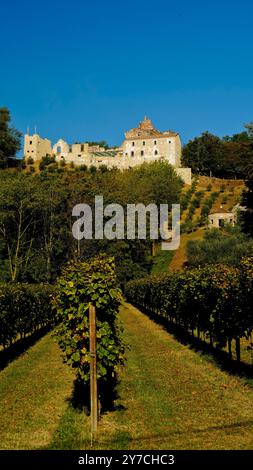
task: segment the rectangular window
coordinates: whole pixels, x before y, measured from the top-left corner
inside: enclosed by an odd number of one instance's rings
[[[135,142],[132,142],[132,146],[135,146]]]
[[[81,152],[85,151],[84,150],[84,144],[81,144]]]
[[[142,149],[141,154],[141,156],[144,156],[144,151]]]
[[[157,141],[155,139],[154,141],[154,145],[157,145]]]
[[[30,141],[30,145],[32,145],[32,141]]]
[[[134,151],[131,151],[131,155],[133,158],[134,154]]]
[[[143,141],[143,145],[145,146],[145,141]]]

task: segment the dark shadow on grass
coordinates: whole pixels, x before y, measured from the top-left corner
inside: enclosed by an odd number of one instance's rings
[[[150,433],[150,434],[132,438],[133,437],[129,437],[129,441],[139,442],[148,441],[152,441],[153,443],[161,441],[168,440],[173,436],[183,436],[187,434],[189,438],[189,436],[193,436],[202,434],[207,433],[211,435],[213,432],[226,431],[227,429],[228,434],[235,431],[240,430],[243,428],[252,428],[253,420],[247,420],[243,421],[226,424],[209,426],[205,428],[188,428],[184,430],[174,430],[170,427],[168,434],[165,432],[161,435],[154,434]],[[236,440],[235,443],[236,446]]]
[[[209,344],[205,341],[192,335],[190,332],[185,330],[182,326],[174,324],[167,319],[154,314],[147,309],[145,309],[136,305],[137,308],[148,316],[151,320],[160,325],[161,325],[183,345],[187,345],[196,352],[206,356],[207,360],[213,359],[220,369],[229,373],[245,379],[253,379],[253,366],[249,364],[229,359],[229,356],[227,352],[219,349]]]
[[[98,387],[99,409],[99,414],[104,413],[109,411],[113,411],[120,410],[124,408],[123,406],[117,404],[116,401],[119,397],[117,389],[118,383],[118,379],[111,379],[109,382],[105,382],[98,380]],[[89,384],[85,384],[84,382],[77,378],[74,383],[73,392],[71,397],[70,402],[74,409],[78,409],[84,411],[88,416],[90,413],[90,389]]]
[[[38,341],[43,336],[50,331],[50,327],[46,326],[41,328],[25,338],[18,340],[6,349],[0,351],[0,371],[4,369],[10,362],[17,358],[21,355]]]

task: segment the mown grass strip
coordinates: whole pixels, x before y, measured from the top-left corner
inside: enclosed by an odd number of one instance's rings
[[[46,447],[49,443],[61,417],[68,405],[68,400],[71,395],[74,375],[72,370],[63,364],[58,347],[53,341],[50,332],[0,373],[0,449],[37,449]]]

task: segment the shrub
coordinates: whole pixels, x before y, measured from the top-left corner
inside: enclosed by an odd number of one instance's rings
[[[237,348],[237,358],[240,358],[239,338],[244,337],[248,338],[253,330],[252,306],[253,298],[253,258],[244,258],[238,268],[222,265],[206,266],[167,274],[155,275],[129,282],[126,287],[126,295],[129,301],[141,308],[153,314],[175,322],[186,330],[192,330],[196,329],[209,337],[211,341],[215,340],[220,347],[224,347],[227,341],[231,347],[231,339],[236,340]]]
[[[46,166],[46,165],[42,160],[39,165],[39,169],[41,172],[45,170]]]
[[[89,169],[90,173],[95,174],[97,170],[96,166],[92,165],[89,167]]]
[[[55,155],[51,156],[49,155],[44,156],[42,157],[42,161],[46,167],[47,166],[50,165],[50,164],[55,162]]]
[[[108,167],[104,164],[103,164],[99,166],[99,171],[102,173],[104,173],[108,171]]]
[[[218,229],[211,229],[206,232],[202,240],[190,240],[187,244],[187,258],[190,266],[202,266],[206,264],[215,264],[220,263],[233,266],[238,266],[242,258],[249,254],[253,254],[253,240],[252,240],[243,234],[236,228],[231,227],[225,231]]]
[[[221,204],[226,204],[228,200],[227,196],[223,196],[222,201],[221,199]]]
[[[58,170],[58,163],[56,162],[52,163],[50,163],[47,167],[47,169],[49,173],[53,173],[56,172],[57,168]]]
[[[53,321],[52,306],[51,308],[50,297],[52,296],[53,290],[52,286],[43,284],[35,284],[33,285],[16,283],[0,284],[0,344],[6,347],[10,345],[18,336],[18,335],[23,336],[34,331],[42,326],[51,325]]]
[[[113,259],[103,254],[85,262],[71,262],[67,264],[57,282],[54,303],[57,313],[57,319],[60,323],[57,328],[56,335],[60,346],[65,356],[67,363],[76,369],[78,379],[86,383],[89,383],[89,366],[90,362],[89,347],[89,304],[92,303],[96,307],[97,319],[97,372],[100,383],[109,381],[113,378],[124,361],[124,351],[118,319],[118,310],[121,300],[121,293],[118,287]]]
[[[34,160],[30,155],[27,159],[27,163],[28,165],[32,165],[34,162]]]
[[[81,164],[79,168],[81,172],[86,172],[87,170],[87,165],[83,164],[82,165]]]

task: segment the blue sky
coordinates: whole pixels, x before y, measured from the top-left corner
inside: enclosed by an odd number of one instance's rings
[[[206,130],[221,135],[231,134],[242,130],[243,124],[253,120],[253,2],[249,0],[237,2],[218,0],[211,1],[131,0],[106,1],[66,0],[12,0],[8,1],[0,0],[0,51],[1,63],[0,84],[0,106],[8,106],[13,117],[13,124],[24,133],[29,125],[31,132],[36,124],[38,133],[54,141],[61,137],[69,141],[106,139],[111,145],[122,143],[125,131],[137,125],[144,115],[150,117],[159,130],[171,129],[179,132],[184,142]]]

